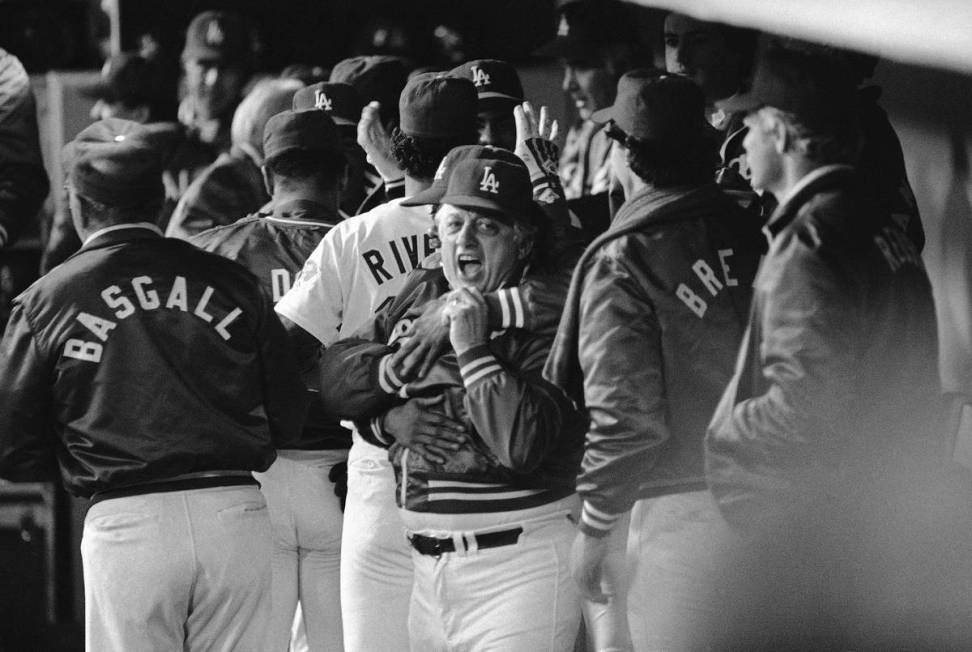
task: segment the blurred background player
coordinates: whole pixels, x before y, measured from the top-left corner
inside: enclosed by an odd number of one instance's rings
[[[36,218],[49,190],[49,182],[41,154],[35,100],[28,74],[17,57],[0,48],[0,280],[0,329],[6,323],[8,306],[14,289],[8,287],[8,280],[13,285],[13,274],[6,250],[17,241],[22,231]]]
[[[266,470],[280,449],[299,436],[306,399],[287,336],[255,278],[237,264],[162,235],[154,221],[163,199],[160,163],[146,128],[128,120],[110,119],[88,126],[66,149],[70,205],[83,243],[82,250],[20,294],[0,348],[0,477],[15,481],[53,481],[60,475],[70,493],[90,498],[81,545],[85,588],[86,650],[120,651],[138,648],[200,650],[261,649],[269,616],[272,542],[266,504],[250,472]]]
[[[705,97],[707,119],[714,129],[713,136],[719,144],[720,165],[716,172],[716,180],[722,189],[734,197],[740,205],[759,213],[764,213],[772,209],[772,198],[768,198],[766,207],[751,187],[749,181],[749,172],[742,143],[746,133],[743,114],[728,112],[716,106],[716,102],[747,90],[756,50],[758,33],[718,23],[701,21],[672,11],[666,16],[663,29],[665,68],[668,72],[688,77],[699,85]]]
[[[340,650],[343,644],[339,577],[343,512],[334,481],[335,467],[346,463],[351,433],[323,415],[314,391],[300,440],[277,452],[277,459],[267,472],[255,474],[267,499],[274,536],[272,612],[265,650],[287,650],[291,639],[291,626],[299,599],[309,650]],[[275,302],[287,292],[309,256],[327,232],[341,220],[339,209],[341,184],[345,176],[344,144],[330,113],[314,111],[284,111],[271,118],[265,127],[263,176],[272,198],[272,213],[252,215],[232,224],[208,230],[189,240],[198,247],[233,259],[254,273]],[[318,383],[318,374],[311,372],[312,386]]]
[[[404,207],[400,198],[342,222],[330,231],[309,258],[291,291],[275,307],[298,345],[301,360],[316,360],[321,347],[353,333],[396,297],[408,273],[433,252],[428,210],[423,207]],[[394,474],[385,450],[355,435],[348,462],[348,492],[342,544],[341,575],[341,598],[346,650],[399,651],[408,637],[407,621],[412,582],[412,560],[395,504]],[[474,143],[478,138],[476,124],[477,102],[475,87],[469,80],[425,74],[409,80],[399,100],[400,124],[392,134],[396,164],[405,170],[405,193],[411,196],[429,187],[444,155],[455,146]],[[337,382],[324,377],[322,383]]]
[[[521,82],[515,68],[507,62],[493,59],[477,59],[463,64],[451,70],[448,74],[469,79],[476,85],[478,100],[478,119],[480,138],[480,144],[499,147],[512,151],[516,144],[516,126],[513,112],[513,108],[524,101],[524,94]]]
[[[157,63],[133,52],[123,52],[109,58],[101,70],[101,79],[94,85],[83,90],[83,94],[96,99],[91,111],[92,120],[116,118],[157,125],[152,137],[163,165],[163,176],[178,165],[178,153],[186,141],[180,129],[174,123],[158,124],[162,121],[171,121],[175,118],[176,95],[175,80],[169,79]],[[41,264],[41,272],[45,273],[79,249],[81,243],[68,211],[54,213]],[[176,206],[167,196],[160,218],[163,222]]]
[[[353,214],[364,213],[380,204],[393,199],[403,197],[405,190],[404,171],[398,166],[392,154],[391,134],[399,123],[399,98],[408,78],[407,69],[401,58],[387,55],[353,56],[338,62],[331,71],[330,82],[347,83],[354,87],[364,106],[360,117],[359,143],[367,155],[368,165],[364,173],[364,187],[365,199]]]
[[[357,142],[357,125],[361,117],[362,103],[358,94],[352,85],[341,82],[319,82],[298,90],[293,97],[293,111],[312,110],[325,111],[334,121],[344,147],[344,153],[347,160],[347,178],[341,194],[341,212],[344,218],[356,214],[365,197],[365,172],[367,165],[364,152]]]
[[[231,223],[259,209],[270,199],[260,171],[263,161],[263,134],[266,123],[273,116],[292,107],[294,93],[303,86],[297,79],[265,79],[257,83],[235,110],[232,125],[232,149],[222,154],[191,183],[177,205],[165,230],[166,236],[186,239],[209,228]]]
[[[629,69],[643,65],[641,49],[634,31],[636,24],[628,8],[615,0],[577,0],[563,3],[559,10],[558,27],[555,39],[538,50],[535,54],[559,58],[564,70],[563,89],[570,99],[577,113],[577,119],[568,131],[560,160],[560,175],[567,200],[591,239],[607,228],[613,211],[607,194],[613,189],[610,171],[610,151],[613,143],[603,132],[603,126],[590,120],[593,112],[611,105],[614,99],[618,79]]]

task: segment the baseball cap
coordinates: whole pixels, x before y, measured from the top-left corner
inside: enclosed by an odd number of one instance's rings
[[[434,176],[430,187],[402,201],[401,206],[414,206],[439,204],[446,192],[452,168],[461,161],[479,159],[501,160],[515,165],[521,164],[521,160],[513,153],[504,149],[486,145],[462,145],[454,148],[448,152],[441,162]]]
[[[139,123],[115,118],[110,118],[95,122],[84,129],[63,150],[63,158],[70,182],[78,194],[97,202],[116,207],[124,207],[138,204],[155,197],[161,200],[164,194],[161,158],[158,148],[153,145],[149,130]]]
[[[265,160],[269,160],[284,153],[299,150],[311,152],[329,152],[343,156],[343,149],[336,125],[328,113],[316,110],[296,111],[288,110],[277,114],[270,118],[265,127],[263,145]]]
[[[441,198],[440,203],[484,212],[506,223],[517,221],[537,225],[539,210],[532,198],[532,188],[527,169],[522,162],[515,164],[506,160],[485,158],[462,160],[455,165],[449,175],[445,193]]]
[[[480,59],[467,62],[451,70],[448,74],[452,76],[468,79],[475,85],[480,107],[486,109],[491,105],[507,105],[511,103],[517,104],[523,102],[524,93],[520,79],[514,67],[505,61],[492,59]]]
[[[386,122],[397,118],[398,101],[407,79],[407,71],[402,59],[393,56],[373,55],[351,57],[338,62],[332,69],[329,81],[348,83],[355,88],[362,103],[376,101],[380,102],[382,119]]]
[[[424,73],[411,78],[402,91],[399,102],[400,124],[401,131],[408,136],[440,139],[474,137],[477,132],[477,96],[475,87],[471,81],[455,77],[444,76],[439,73]]]
[[[111,56],[105,63],[101,72],[101,79],[96,83],[81,90],[85,96],[113,103],[120,102],[131,104],[147,104],[158,100],[160,76],[151,62],[134,52],[123,52]]]
[[[581,0],[562,4],[558,9],[559,14],[557,32],[555,38],[535,51],[536,56],[562,58],[567,60],[586,59],[599,59],[606,44],[632,39],[633,22],[617,0]]]
[[[758,62],[750,91],[716,103],[717,108],[730,112],[746,112],[769,106],[798,116],[809,128],[832,128],[847,124],[857,111],[857,94],[851,71],[839,59],[823,54],[781,47],[773,47],[767,49]]]
[[[329,114],[336,125],[356,125],[360,119],[362,104],[357,92],[351,84],[334,82],[321,82],[299,89],[295,94],[293,100],[293,110],[297,111],[312,110],[320,110]]]
[[[194,17],[187,29],[185,45],[182,54],[182,60],[198,60],[237,63],[249,63],[253,53],[253,33],[245,19],[239,14],[223,11],[205,11]]]
[[[682,76],[649,69],[640,69],[626,72],[618,81],[617,94],[613,105],[594,112],[591,117],[594,122],[603,123],[613,120],[627,135],[643,140],[683,141],[707,134],[708,128],[705,116],[705,99],[700,87],[692,80]]]

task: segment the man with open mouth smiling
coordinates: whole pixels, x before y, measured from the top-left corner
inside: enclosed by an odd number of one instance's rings
[[[361,435],[388,450],[396,472],[398,508],[411,545],[415,576],[409,618],[411,650],[473,649],[536,650],[572,648],[581,619],[577,588],[569,579],[568,555],[574,529],[567,517],[575,505],[574,486],[585,424],[565,395],[540,376],[553,337],[518,328],[490,331],[485,293],[517,283],[531,257],[542,222],[525,165],[497,158],[465,159],[451,167],[444,196],[417,195],[408,202],[436,202],[435,228],[441,244],[441,269],[438,274],[414,272],[396,299],[352,338],[334,343],[322,353],[323,402],[340,417],[354,419]],[[451,345],[421,377],[406,375],[394,352],[410,336],[409,325],[426,306],[440,297],[447,298],[443,313]]]

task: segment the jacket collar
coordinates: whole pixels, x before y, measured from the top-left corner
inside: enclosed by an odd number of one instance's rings
[[[329,225],[334,225],[342,219],[341,215],[333,209],[330,209],[324,205],[310,200],[300,199],[293,200],[274,205],[272,213],[267,219],[280,222],[302,224],[308,222],[314,222]]]
[[[670,220],[672,215],[667,212],[663,213],[655,213],[661,208],[671,203],[697,194],[701,197],[720,192],[715,184],[706,184],[701,186],[683,186],[661,189],[646,187],[636,194],[622,206],[609,227],[609,231],[616,231],[624,228],[633,220],[643,221],[646,225],[661,219]],[[685,219],[694,219],[695,215],[689,212],[682,214]]]
[[[800,207],[813,195],[819,192],[822,188],[836,182],[842,182],[855,172],[852,166],[840,164],[823,165],[802,177],[781,200],[777,208],[772,214],[764,228],[770,241],[780,233],[795,217]]]
[[[114,225],[100,229],[89,235],[85,240],[82,246],[85,250],[133,240],[152,238],[163,238],[163,233],[158,226],[149,222],[137,222]]]

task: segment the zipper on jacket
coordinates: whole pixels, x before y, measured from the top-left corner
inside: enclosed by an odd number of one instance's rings
[[[408,471],[407,466],[407,461],[409,450],[407,449],[402,453],[401,464],[401,476],[400,499],[400,504],[402,509],[406,509],[407,481],[408,483],[407,475]]]

